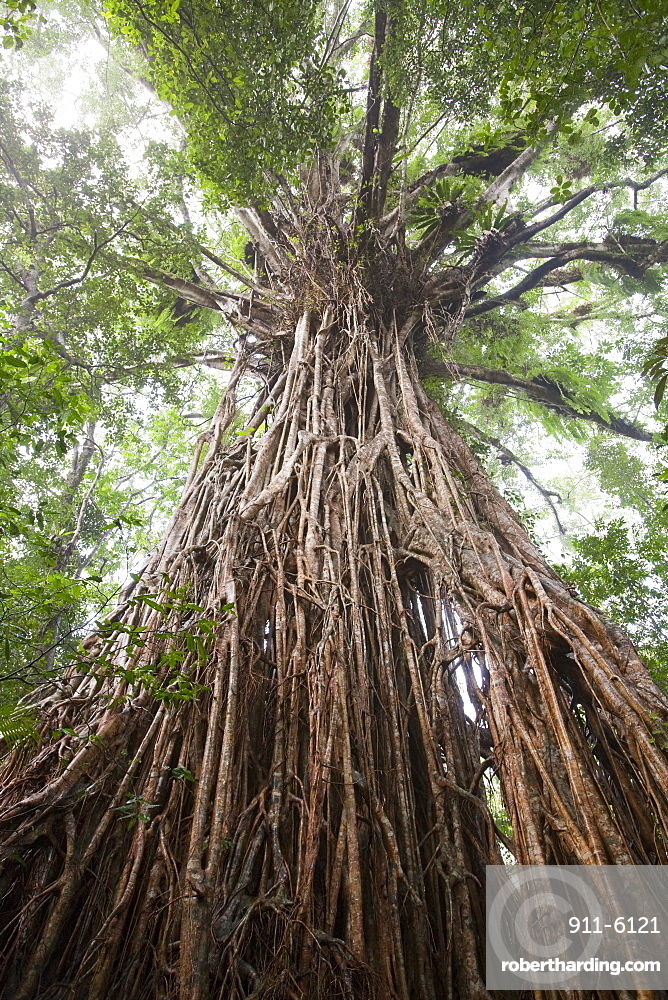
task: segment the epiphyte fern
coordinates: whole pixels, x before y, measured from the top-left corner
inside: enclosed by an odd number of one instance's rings
[[[22,706],[9,703],[10,704],[0,704],[0,741],[5,743],[10,750],[19,743],[25,740],[34,740],[37,736],[37,729],[35,719],[31,712]]]
[[[656,341],[642,369],[642,373],[655,383],[654,398],[655,405],[657,409],[663,400],[668,382],[668,334]]]
[[[411,223],[424,237],[434,230],[440,223],[446,209],[459,203],[462,207],[473,204],[480,191],[480,182],[473,178],[449,177],[443,177],[438,180],[420,196],[411,214]]]

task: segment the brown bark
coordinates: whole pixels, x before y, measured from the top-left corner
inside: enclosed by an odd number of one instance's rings
[[[134,592],[106,628],[86,642],[87,667],[72,666],[72,698],[42,703],[43,735],[38,748],[18,748],[8,757],[2,781],[3,994],[15,1000],[180,998],[375,998],[379,1000],[477,1000],[484,997],[484,864],[502,862],[499,837],[486,798],[483,770],[494,768],[512,821],[517,861],[532,863],[665,864],[668,829],[667,703],[628,643],[572,595],[547,564],[471,452],[419,384],[410,346],[411,313],[381,307],[360,282],[361,269],[344,266],[318,235],[319,272],[295,263],[283,282],[295,292],[265,348],[268,381],[248,426],[258,428],[274,406],[269,429],[224,445],[243,355],[166,537]],[[146,679],[149,666],[173,694],[179,673],[204,687],[195,699],[165,700]],[[477,717],[468,718],[458,683],[466,682]]]
[[[608,431],[637,440],[651,442],[655,439],[652,433],[636,423],[631,422],[611,412],[607,419],[594,410],[585,408],[582,404],[574,405],[574,395],[548,377],[523,378],[503,369],[492,369],[477,365],[468,365],[455,362],[444,362],[426,357],[420,364],[420,370],[423,377],[434,376],[447,379],[458,379],[484,382],[491,384],[505,386],[512,390],[518,390],[523,396],[557,412],[565,418],[592,422]]]

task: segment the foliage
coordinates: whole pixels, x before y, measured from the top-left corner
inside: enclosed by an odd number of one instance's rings
[[[629,131],[649,149],[656,150],[666,134],[665,107],[661,105],[666,81],[661,66],[668,56],[668,36],[665,19],[665,7],[661,0],[647,0],[632,10],[625,0],[606,4],[604,12],[598,3],[567,0],[547,9],[528,2],[516,2],[483,8],[480,12],[492,41],[500,34],[509,45],[504,61],[504,73],[500,88],[504,112],[509,117],[530,108],[528,129],[541,128],[555,114],[565,117],[588,99],[595,98],[607,104],[615,115],[623,117]],[[642,19],[643,30],[637,30],[637,17]],[[595,121],[596,111],[591,109],[591,119]]]
[[[4,178],[0,187],[0,203],[3,207],[2,234],[5,246],[2,285],[6,310],[13,313],[15,328],[47,343],[66,363],[72,379],[78,378],[90,396],[105,382],[124,380],[138,391],[156,380],[164,382],[167,351],[187,354],[202,343],[204,331],[213,329],[211,319],[193,308],[175,313],[173,299],[162,290],[145,282],[145,269],[158,262],[167,273],[192,279],[192,267],[201,261],[194,226],[175,226],[172,210],[182,197],[180,174],[160,175],[157,164],[175,171],[179,164],[166,163],[159,149],[147,149],[147,177],[133,179],[116,138],[107,131],[58,129],[53,126],[51,110],[42,105],[33,105],[25,121],[15,86],[3,86],[2,118]]]
[[[483,233],[502,232],[514,218],[506,213],[507,201],[501,207],[488,203],[479,204],[478,200],[484,186],[477,178],[450,178],[446,177],[435,182],[418,200],[411,214],[411,221],[422,237],[426,237],[445,224],[446,239],[450,240],[458,251],[472,252],[478,244]],[[448,211],[455,206],[460,210],[467,210],[468,223],[465,227],[459,218],[457,228],[448,233],[447,219]]]
[[[21,48],[30,29],[30,24],[37,6],[36,0],[2,0],[0,7],[0,35],[2,35],[2,46],[6,49]]]
[[[399,100],[414,92],[416,80],[427,88],[430,99],[445,113],[463,119],[488,108],[498,121],[479,134],[489,141],[502,141],[503,128],[519,125],[529,136],[542,133],[548,122],[558,121],[573,146],[581,140],[582,130],[570,118],[585,102],[597,99],[623,118],[630,135],[649,152],[655,153],[666,136],[665,73],[668,45],[665,22],[665,5],[659,0],[648,0],[634,8],[624,0],[607,3],[604,11],[598,3],[569,0],[543,7],[524,0],[486,4],[467,2],[453,5],[434,0],[408,5],[395,0],[388,8],[395,24],[387,55],[391,86]],[[597,108],[588,108],[589,122],[597,121]],[[499,81],[496,94],[490,93],[491,78]]]
[[[175,367],[173,357],[190,366],[194,349],[206,351],[210,334],[218,348],[226,336],[211,315],[185,303],[175,305],[171,294],[143,280],[143,268],[156,262],[189,278],[201,259],[195,226],[175,221],[184,199],[182,158],[165,156],[165,147],[147,146],[144,177],[130,169],[110,128],[57,129],[49,106],[20,96],[16,83],[3,83],[0,122],[3,170],[0,185],[2,212],[2,359],[0,363],[0,548],[3,562],[0,578],[0,613],[5,661],[0,686],[17,694],[62,663],[77,645],[77,628],[91,624],[96,610],[112,599],[126,573],[152,544],[175,503],[188,463],[194,424],[182,414],[204,409],[199,418],[203,422],[216,405],[210,377],[199,378],[197,387],[187,368]],[[28,73],[44,49],[42,24],[22,49]]]
[[[0,392],[3,398],[3,411],[0,417],[1,465],[11,469],[18,448],[38,454],[51,442],[59,458],[63,456],[73,441],[74,430],[82,426],[90,412],[90,406],[86,395],[80,391],[75,379],[51,343],[28,338],[22,343],[16,341],[6,344],[0,357]]]
[[[4,745],[4,750],[10,750],[18,744],[28,740],[34,740],[37,736],[36,724],[35,719],[28,710],[10,703],[2,703],[0,707],[0,746]]]
[[[128,665],[120,666],[109,657],[99,656],[91,663],[84,658],[77,660],[78,667],[100,681],[111,676],[124,681],[128,692],[120,700],[128,700],[140,689],[149,691],[155,700],[169,703],[195,700],[207,687],[195,682],[191,676],[212,652],[210,639],[215,629],[215,621],[208,617],[205,608],[190,599],[186,586],[171,591],[166,580],[166,585],[157,593],[143,593],[128,600],[128,607],[146,607],[159,613],[160,620],[150,627],[145,625],[129,625],[109,620],[96,623],[97,632],[101,637],[117,635],[120,631],[125,635]],[[162,643],[168,643],[168,648],[162,651],[155,663],[146,663],[140,652]],[[189,672],[183,672],[181,665],[189,654],[195,654],[195,662],[191,664]],[[234,604],[227,604],[221,607],[222,614],[234,614]]]
[[[317,4],[283,0],[269,5],[253,2],[212,4],[196,0],[180,0],[166,5],[156,0],[141,5],[127,0],[108,0],[107,9],[112,25],[134,45],[142,48],[147,57],[146,70],[160,97],[168,102],[188,128],[190,156],[203,177],[234,201],[264,189],[263,170],[286,171],[316,145],[329,143],[340,104],[336,73],[326,63],[321,15]]]
[[[643,367],[643,373],[655,384],[654,391],[654,402],[657,409],[664,399],[668,377],[668,335],[659,338],[654,344],[648,358]]]
[[[422,194],[411,214],[411,222],[420,231],[423,236],[434,230],[441,220],[443,211],[457,202],[472,209],[478,196],[481,192],[483,186],[481,182],[474,178],[455,178],[445,177],[437,181],[426,191]]]
[[[668,613],[666,607],[666,591],[668,580],[665,555],[668,544],[668,520],[665,511],[656,514],[644,524],[630,527],[623,518],[597,521],[594,532],[572,540],[573,560],[560,568],[564,575],[573,580],[585,600],[603,609],[610,618],[624,627],[634,641],[655,677],[666,688],[668,684]]]

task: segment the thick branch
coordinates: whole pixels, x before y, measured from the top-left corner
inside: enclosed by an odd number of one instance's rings
[[[508,166],[517,160],[519,150],[524,143],[524,136],[518,135],[508,146],[491,152],[475,151],[454,157],[452,161],[440,165],[425,173],[407,187],[403,202],[403,210],[411,207],[424,192],[440,179],[447,176],[468,175],[495,177],[504,172]],[[380,220],[381,229],[386,232],[393,229],[399,220],[400,208],[397,206]]]
[[[177,293],[179,297],[196,305],[222,314],[233,324],[241,327],[245,330],[261,337],[270,333],[271,310],[267,305],[240,294],[217,288],[210,288],[150,266],[139,260],[135,262],[139,272],[146,280]]]
[[[243,302],[247,301],[243,295],[220,289],[210,289],[191,281],[169,273],[159,268],[152,267],[141,262],[141,274],[151,282],[176,292],[182,298],[198,306],[220,312],[230,301]]]
[[[480,201],[481,203],[492,202],[501,202],[506,198],[514,184],[523,176],[536,159],[543,148],[542,144],[535,144],[523,150],[489,186],[482,195]]]
[[[461,174],[492,177],[496,178],[503,174],[512,164],[516,162],[524,145],[524,137],[519,135],[503,149],[493,150],[489,152],[481,151],[466,153],[455,157],[447,163],[441,164],[422,175],[408,186],[407,193],[407,203],[411,203],[438,180],[443,177]]]
[[[387,194],[387,188],[399,133],[400,117],[400,108],[393,103],[391,99],[387,98],[384,103],[383,114],[383,122],[376,155],[376,173],[373,206],[374,217],[378,217],[382,212]]]
[[[439,225],[419,242],[414,251],[415,261],[435,262],[441,255],[444,248],[451,240],[452,231],[467,228],[475,218],[475,211],[468,206],[459,207],[456,203],[452,205],[444,204]],[[487,188],[477,201],[476,207],[480,209],[491,203],[499,203],[506,197],[513,186],[524,174],[539,155],[542,146],[534,145],[525,149],[513,160]],[[498,238],[495,232],[490,245],[495,249],[492,255],[492,263],[504,255],[504,248],[512,245],[509,228],[505,239]],[[518,220],[512,227],[512,232],[523,231],[522,222]],[[489,257],[489,246],[480,259],[479,266]]]
[[[630,187],[634,193],[634,207],[637,207],[637,192],[648,188],[668,172],[667,167],[641,182],[626,178],[601,185],[591,185],[574,194],[549,217],[526,227],[520,216],[496,242],[496,253],[493,260],[483,258],[487,278],[497,275],[521,256],[510,254],[504,259],[503,248],[519,247],[524,256],[547,256],[551,253],[560,256],[579,247],[585,252],[579,258],[572,256],[566,259],[588,259],[607,263],[636,278],[641,278],[645,270],[654,263],[665,259],[662,245],[646,241],[647,254],[629,256],[621,245],[622,255],[611,255],[605,240],[603,245],[566,243],[549,248],[538,246],[538,252],[528,243],[532,238],[560,221],[593,194],[621,187]],[[540,151],[539,147],[534,146],[522,152],[487,189],[478,203],[500,201],[514,183],[529,167]],[[463,212],[459,218],[448,215],[442,228],[448,233],[453,229],[468,225],[470,213]],[[487,304],[476,307],[476,314],[495,307],[500,301],[490,300]],[[438,168],[425,178],[435,178],[451,172],[446,168]],[[440,247],[440,240],[432,235],[428,238],[429,248]],[[514,300],[512,289],[502,297],[501,301]],[[540,207],[540,213],[557,203],[549,201]],[[539,272],[529,287],[535,287],[541,276]],[[559,267],[564,262],[555,262],[554,266]]]
[[[275,271],[280,271],[283,267],[284,263],[277,247],[271,238],[258,212],[250,208],[236,208],[236,215],[247,230],[253,240],[259,247],[265,259]]]
[[[631,178],[624,178],[618,181],[609,182],[603,185],[591,185],[576,193],[564,202],[560,209],[546,220],[536,223],[524,231],[524,237],[528,239],[552,225],[566,215],[579,204],[594,193],[603,192],[628,186],[633,191],[634,201],[634,209],[637,209],[637,194],[653,185],[656,181],[668,173],[668,168],[664,168],[652,175],[644,181],[636,181]],[[534,216],[559,203],[553,200],[548,200],[533,211]]]
[[[515,286],[500,294],[486,299],[470,307],[467,312],[467,318],[479,315],[510,302],[517,302],[524,293],[545,283],[551,273],[576,260],[583,260],[607,264],[622,273],[641,281],[648,267],[664,260],[668,255],[668,241],[662,244],[653,244],[643,247],[643,252],[634,255],[624,252],[614,252],[604,244],[590,244],[570,245],[571,249],[563,249],[555,256],[535,268]],[[507,259],[510,267],[518,258]]]
[[[562,204],[558,210],[546,219],[536,223],[521,231],[515,238],[513,243],[525,242],[540,232],[550,227],[559,221],[590,196],[602,188],[592,185],[578,192]]]
[[[505,386],[509,388],[519,390],[530,399],[558,412],[563,417],[584,420],[595,423],[608,431],[640,441],[651,442],[655,439],[651,433],[638,425],[613,415],[606,419],[592,409],[580,410],[569,401],[570,392],[548,378],[525,379],[502,370],[489,369],[482,366],[440,362],[429,359],[421,363],[421,377],[433,376],[466,381],[470,380]]]
[[[86,434],[80,450],[78,442],[73,449],[71,467],[66,480],[66,488],[60,502],[62,508],[69,507],[80,486],[97,446],[94,437],[96,422],[88,422],[86,429]]]
[[[381,58],[386,36],[388,20],[386,12],[377,9],[375,15],[374,42],[370,63],[364,141],[362,156],[362,168],[360,184],[360,209],[367,217],[373,215],[376,200],[374,196],[378,172],[379,126],[380,128],[382,67]],[[385,116],[383,127],[387,149],[393,148],[391,137],[395,129],[394,144],[398,133],[398,115],[395,123],[393,112],[389,117]],[[394,153],[390,152],[390,164]]]

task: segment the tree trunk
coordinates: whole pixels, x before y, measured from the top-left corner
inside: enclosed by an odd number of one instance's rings
[[[522,863],[665,864],[668,823],[667,703],[624,636],[576,598],[551,570],[468,448],[419,385],[411,348],[415,314],[374,305],[356,269],[340,267],[340,280],[325,289],[302,272],[298,308],[267,339],[266,352],[285,362],[269,369],[247,432],[224,446],[245,361],[240,359],[209,434],[207,454],[193,473],[161,548],[109,624],[85,644],[87,666],[72,666],[69,696],[41,702],[45,728],[38,748],[15,748],[6,763],[2,797],[4,996],[11,1000],[126,1000],[373,997],[379,1000],[470,1000],[484,996],[484,865],[502,863],[501,843]],[[486,800],[483,772],[497,773],[514,836],[498,831]]]

